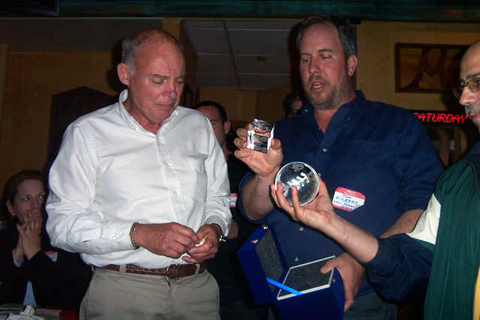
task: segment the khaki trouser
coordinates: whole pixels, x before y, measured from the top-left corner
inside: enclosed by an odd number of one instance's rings
[[[177,320],[200,319],[210,320],[215,319],[220,319],[219,312],[219,292],[217,283],[211,274],[206,271],[204,273],[174,280],[160,276],[127,274],[122,267],[120,272],[102,269],[96,269],[94,273],[88,290],[81,304],[80,319],[173,319]]]

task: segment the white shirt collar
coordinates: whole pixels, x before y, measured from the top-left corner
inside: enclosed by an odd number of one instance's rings
[[[128,89],[125,89],[120,93],[118,102],[120,114],[125,121],[128,126],[134,130],[138,132],[143,132],[150,135],[154,134],[142,127],[138,122],[138,121],[133,118],[125,108],[123,104],[128,98]],[[168,118],[164,120],[159,130],[160,131],[163,127],[168,128],[168,123],[172,121],[177,117],[178,113],[178,108],[176,108]]]

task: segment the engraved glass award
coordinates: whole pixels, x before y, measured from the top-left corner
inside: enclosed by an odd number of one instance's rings
[[[318,192],[319,186],[319,179],[315,170],[307,164],[303,162],[290,162],[283,166],[276,175],[275,184],[275,189],[280,181],[283,187],[283,194],[292,206],[291,193],[292,185],[296,187],[298,191],[298,198],[301,206],[307,204],[315,198]]]
[[[251,123],[248,128],[247,135],[247,148],[253,150],[259,151],[265,153],[267,152],[270,147],[273,136],[273,132],[274,124],[269,122],[257,119],[254,119]]]

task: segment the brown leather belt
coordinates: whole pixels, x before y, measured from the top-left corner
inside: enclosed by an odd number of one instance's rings
[[[149,275],[163,276],[167,277],[171,279],[176,279],[180,278],[199,274],[203,273],[206,269],[207,263],[202,261],[200,264],[192,264],[172,265],[168,267],[164,268],[157,269],[143,268],[135,265],[129,264],[126,265],[126,273]],[[100,268],[101,269],[106,269],[116,271],[120,271],[120,266],[111,264]]]

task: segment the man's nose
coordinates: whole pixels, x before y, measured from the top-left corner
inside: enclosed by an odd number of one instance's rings
[[[176,100],[177,96],[177,92],[176,88],[175,83],[176,82],[172,81],[168,83],[166,88],[164,94],[173,100]]]
[[[312,59],[309,63],[309,73],[318,73],[319,67],[316,61],[317,60]]]
[[[474,102],[475,102],[475,99],[477,99],[477,94],[480,94],[480,93],[473,93],[467,86],[463,88],[461,95],[459,99],[459,103],[464,106],[465,106]]]

